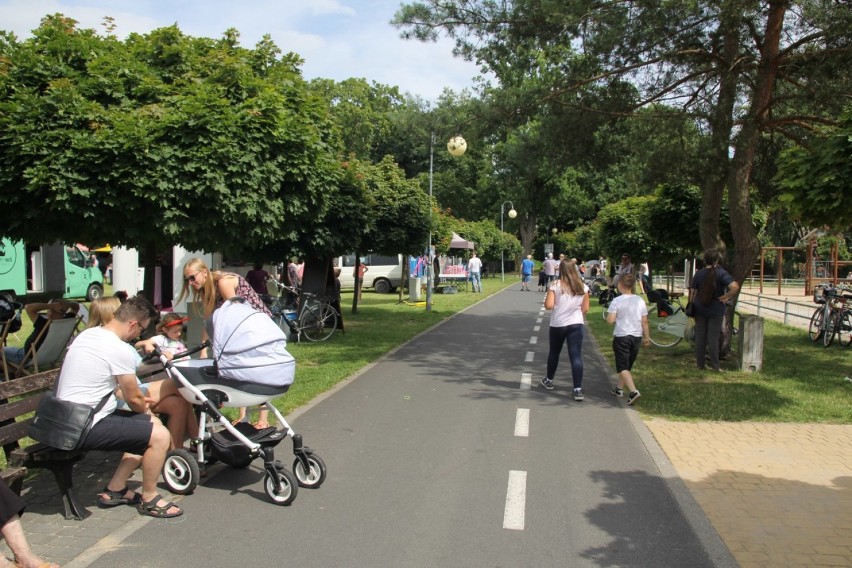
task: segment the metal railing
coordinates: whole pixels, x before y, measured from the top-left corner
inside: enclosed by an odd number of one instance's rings
[[[763,294],[742,290],[739,295],[737,303],[737,310],[773,319],[786,325],[807,328],[816,306],[813,301],[809,301],[804,298],[800,300],[792,300],[787,297],[782,297],[772,294]]]

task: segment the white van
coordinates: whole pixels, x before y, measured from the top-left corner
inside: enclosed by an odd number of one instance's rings
[[[365,274],[363,287],[371,287],[378,293],[389,293],[402,285],[403,275],[401,254],[389,256],[374,254],[366,254],[360,259],[368,268]],[[342,288],[354,288],[354,282],[355,254],[348,254],[333,259],[334,266],[341,268],[340,282]]]

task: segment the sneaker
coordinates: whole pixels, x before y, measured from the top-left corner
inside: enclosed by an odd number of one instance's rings
[[[624,391],[622,388],[614,387],[611,391],[611,393],[617,397],[623,397],[624,395]]]
[[[553,381],[547,377],[544,377],[541,381],[541,386],[548,390],[552,390],[555,388],[553,384]]]
[[[627,402],[628,405],[633,405],[636,400],[641,396],[641,393],[637,390],[634,391],[629,394]]]
[[[581,388],[577,388],[573,389],[573,399],[576,401],[580,401],[584,400],[584,396]]]

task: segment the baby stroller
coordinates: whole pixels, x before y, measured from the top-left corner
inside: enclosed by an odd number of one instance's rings
[[[326,466],[320,457],[302,443],[302,436],[295,433],[283,416],[269,401],[287,392],[294,379],[295,361],[287,351],[283,333],[267,315],[254,310],[240,298],[232,298],[214,313],[212,320],[212,343],[213,359],[189,359],[185,357],[203,349],[207,344],[182,354],[180,360],[169,361],[159,350],[155,352],[171,377],[178,381],[180,394],[199,409],[199,438],[192,441],[193,452],[181,448],[168,452],[162,475],[170,491],[177,494],[189,494],[198,486],[201,468],[220,461],[234,468],[246,468],[257,458],[262,458],[265,472],[264,488],[267,495],[275,504],[288,505],[296,498],[298,487],[318,488],[326,478]],[[247,423],[232,424],[218,409],[224,407],[250,407],[260,405],[267,407],[280,425],[259,429]],[[292,440],[295,457],[292,473],[274,457],[274,448],[288,435]],[[223,427],[214,430],[217,423]]]

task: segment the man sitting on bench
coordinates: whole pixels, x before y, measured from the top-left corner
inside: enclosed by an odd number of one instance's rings
[[[116,410],[116,399],[112,396],[94,418],[94,424],[82,445],[82,449],[125,452],[112,478],[100,496],[99,503],[101,507],[111,507],[124,504],[135,505],[140,514],[161,518],[169,518],[181,515],[183,511],[172,503],[166,501],[157,493],[156,486],[171,440],[169,432],[161,422],[150,414],[149,404],[136,381],[137,355],[130,341],[136,339],[159,314],[146,299],[137,296],[129,299],[118,308],[112,320],[103,326],[86,329],[77,336],[69,349],[57,380],[57,398],[96,407],[105,395],[119,388],[131,411]],[[127,489],[127,481],[141,462],[142,469],[142,495]]]

